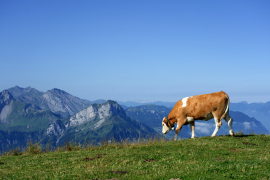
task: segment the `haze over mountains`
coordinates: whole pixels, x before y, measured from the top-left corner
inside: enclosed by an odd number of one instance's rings
[[[68,140],[83,143],[87,140],[88,142],[95,141],[101,141],[106,137],[107,140],[119,140],[127,138],[152,137],[156,134],[161,132],[161,122],[162,118],[168,115],[174,104],[167,102],[154,102],[150,105],[136,102],[119,102],[102,100],[91,101],[78,98],[62,90],[55,88],[44,93],[31,87],[23,88],[16,86],[0,93],[0,148],[24,146],[30,141],[39,142],[44,145],[49,141],[53,146],[62,145]],[[269,133],[267,129],[258,121],[254,118],[251,118],[240,112],[229,111],[234,120],[233,127],[235,132],[242,130],[243,132],[248,134],[252,132],[257,133]],[[254,104],[251,106],[240,103],[231,103],[230,110],[237,107],[239,111],[245,111],[251,114],[264,116],[267,115],[267,103],[258,105]],[[214,129],[214,122],[211,120],[207,122],[199,121],[195,122],[195,132],[196,136],[206,136],[210,135]],[[191,133],[189,126],[184,126],[180,132],[179,137],[184,138],[190,138]],[[223,122],[218,134],[228,134],[228,125]],[[164,137],[171,138],[175,133],[171,132]],[[256,111],[252,110],[252,106]]]

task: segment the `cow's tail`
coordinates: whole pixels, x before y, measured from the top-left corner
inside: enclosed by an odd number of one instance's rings
[[[220,120],[224,119],[227,112],[228,112],[229,108],[229,98],[227,94],[225,92],[225,96],[227,100],[227,105],[226,109],[224,113],[221,117]]]

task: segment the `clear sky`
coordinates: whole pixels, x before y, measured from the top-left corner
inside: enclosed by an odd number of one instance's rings
[[[199,94],[209,93],[223,90],[230,96],[231,102],[248,101],[249,103],[270,101],[270,0],[262,0],[146,0],[123,1],[113,0],[82,0],[78,1],[62,0],[31,1],[27,0],[1,0],[0,8],[0,91],[17,85],[21,87],[30,86],[44,92],[53,88],[58,88],[78,97],[90,100],[103,99],[110,99],[124,101],[135,101],[139,100],[176,102],[184,97]]]

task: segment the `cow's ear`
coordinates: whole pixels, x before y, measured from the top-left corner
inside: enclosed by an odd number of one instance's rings
[[[164,119],[167,117],[164,117],[163,120],[164,122]]]

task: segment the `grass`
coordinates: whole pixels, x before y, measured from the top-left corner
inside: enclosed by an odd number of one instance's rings
[[[15,153],[7,153],[0,156],[0,179],[114,179],[174,179],[179,178],[183,180],[188,179],[270,179],[270,136],[262,135],[247,135],[239,134],[234,137],[227,136],[209,137],[204,137],[175,141],[155,140],[151,140],[147,142],[139,142],[105,143],[100,146],[90,146],[84,147],[76,145],[68,144],[64,147],[46,153],[32,150],[37,147],[32,146],[33,149]]]

